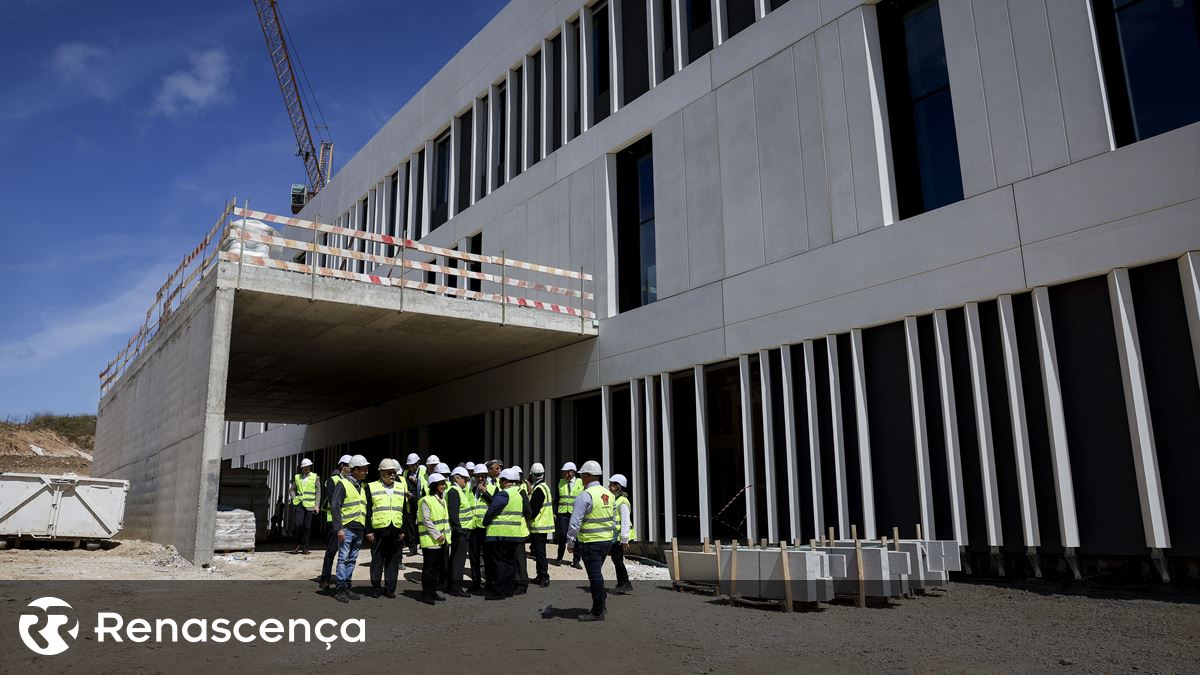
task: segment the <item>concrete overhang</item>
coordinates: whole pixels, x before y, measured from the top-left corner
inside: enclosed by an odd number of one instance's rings
[[[596,336],[598,332],[591,320],[546,311],[440,295],[422,291],[300,274],[281,270],[221,263],[218,272],[217,287],[235,289],[225,402],[225,419],[308,424],[379,403]]]

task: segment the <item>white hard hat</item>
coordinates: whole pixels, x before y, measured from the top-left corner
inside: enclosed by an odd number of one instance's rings
[[[500,471],[500,479],[514,482],[518,482],[520,479],[519,474],[512,468],[511,468]]]
[[[388,458],[381,461],[378,467],[379,471],[390,470],[400,470],[400,466],[397,460]]]
[[[433,472],[435,473],[430,474],[427,482],[431,485],[435,483],[442,482],[446,480],[444,476],[437,472]]]
[[[340,457],[338,461],[339,465],[344,464],[349,464],[352,458],[351,455],[347,454]]]
[[[474,462],[469,461],[465,463],[465,468],[469,471],[474,471],[475,467],[476,466]]]
[[[519,465],[515,465],[509,468],[515,470],[518,474],[522,474],[523,473],[523,469]]]
[[[412,465],[420,463],[420,458],[418,454],[414,453],[410,453],[406,459],[406,465]]]
[[[577,467],[576,467],[575,463],[568,461],[562,466],[561,471],[577,471]]]
[[[467,477],[469,478],[469,472],[463,467],[457,467],[452,471],[452,475]]]
[[[365,467],[370,465],[370,462],[363,456],[357,454],[350,458],[349,462],[351,469],[356,468]]]
[[[601,465],[597,462],[593,460],[589,460],[584,463],[579,471],[579,473],[597,476],[603,476],[603,471]]]
[[[311,467],[313,464],[312,460],[304,457],[300,463],[300,468],[307,467]]]
[[[485,464],[480,463],[475,465],[474,470],[474,475],[486,475],[489,473],[487,468]]]
[[[610,482],[616,483],[623,488],[628,488],[626,477],[622,474],[615,474],[610,478]]]
[[[426,464],[440,464],[440,459],[436,455],[432,454],[427,457]]]
[[[539,462],[535,462],[531,467],[531,474],[537,475],[540,474],[544,474],[545,470],[543,464]]]

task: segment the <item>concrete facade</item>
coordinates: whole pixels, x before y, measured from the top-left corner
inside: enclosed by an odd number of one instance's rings
[[[225,446],[224,457],[250,465],[482,414],[486,431],[461,459],[522,457],[522,428],[544,443],[532,449],[533,459],[575,458],[563,412],[578,395],[600,393],[603,458],[631,453],[630,469],[653,477],[643,503],[662,504],[662,513],[638,513],[639,529],[666,541],[676,532],[679,462],[698,458],[698,537],[710,537],[721,501],[706,467],[730,455],[752,491],[745,496],[748,537],[800,538],[813,528],[856,524],[871,537],[920,522],[927,532],[993,553],[1050,550],[1126,554],[1170,550],[1170,517],[1185,502],[1154,460],[1190,468],[1170,437],[1188,426],[1176,420],[1156,447],[1152,418],[1162,391],[1184,391],[1178,401],[1198,419],[1195,372],[1169,385],[1138,373],[1147,342],[1136,335],[1137,279],[1131,292],[1123,270],[1179,259],[1180,322],[1165,332],[1198,338],[1194,257],[1200,244],[1200,123],[1117,149],[1088,0],[940,1],[964,200],[901,221],[876,5],[855,0],[794,0],[762,4],[757,21],[736,35],[714,20],[714,49],[689,63],[682,39],[674,40],[675,73],[663,78],[663,55],[651,53],[650,91],[628,101],[610,93],[611,115],[595,124],[588,84],[595,51],[592,31],[565,33],[601,5],[571,0],[514,0],[408,102],[308,205],[301,217],[414,235],[435,246],[460,246],[481,232],[482,251],[594,273],[599,337],[519,359],[306,425],[274,428]],[[469,204],[452,197],[449,221],[435,228],[411,208],[416,197],[429,200],[429,179],[404,170],[466,111],[473,111],[475,131],[497,122],[496,86],[555,45],[563,51],[539,63],[583,64],[581,77],[544,91],[562,96],[562,138],[522,144],[502,187],[478,174],[495,161],[473,162]],[[653,147],[657,302],[618,313],[616,153],[648,134]],[[1089,467],[1081,424],[1094,402],[1080,399],[1086,375],[1063,352],[1077,345],[1054,316],[1094,318],[1092,301],[1114,308],[1094,357],[1111,369],[1102,403],[1128,413],[1129,443],[1103,451],[1113,474]],[[705,366],[738,362],[734,454],[714,436],[724,404],[705,391]],[[667,26],[660,5],[649,10],[649,35],[686,37],[677,0]],[[1110,484],[1129,496],[1118,514],[1093,505]],[[1105,539],[1100,524],[1127,511],[1139,525]],[[529,97],[508,98],[507,120],[530,120]],[[581,134],[569,133],[575,85],[581,85]],[[621,61],[627,42],[614,51],[611,92],[622,92]],[[484,148],[476,132],[471,156],[496,158],[496,133]],[[431,448],[424,431],[388,450]],[[631,0],[608,0],[623,13],[643,10]],[[1200,555],[1200,536],[1188,532],[1186,553]],[[1085,280],[1115,275],[1107,293]],[[672,393],[672,383],[688,381],[692,393]],[[762,470],[792,471],[782,484]]]

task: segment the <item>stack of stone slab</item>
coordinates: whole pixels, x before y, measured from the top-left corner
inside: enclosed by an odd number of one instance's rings
[[[680,551],[675,544],[666,554],[673,581],[678,585],[698,585],[712,588],[715,593],[735,598],[784,601],[789,588],[792,602],[828,602],[836,596],[855,596],[859,595],[858,556],[862,555],[863,595],[870,598],[890,598],[948,584],[949,572],[961,570],[958,542],[934,540],[902,540],[885,544],[874,541],[836,540],[823,545],[785,546],[786,557],[780,547],[752,547],[717,545],[701,551]],[[784,573],[784,559],[787,563],[787,582]]]

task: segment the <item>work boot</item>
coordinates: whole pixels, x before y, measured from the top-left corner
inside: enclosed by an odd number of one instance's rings
[[[613,589],[612,593],[618,595],[623,595],[632,592],[633,588],[631,583],[625,582],[626,583],[619,584]]]
[[[351,600],[361,600],[363,596],[360,594],[349,589],[346,589],[344,592],[347,597]]]
[[[578,621],[583,622],[601,621],[605,620],[605,614],[598,614],[588,613],[581,615],[578,619]]]
[[[310,550],[306,548],[301,549],[301,554],[306,555],[310,555]]]
[[[300,547],[301,546],[297,545],[289,552],[292,554],[299,554],[300,552]]]
[[[385,597],[389,599],[394,599],[397,597],[395,592],[390,590],[388,590],[383,592],[383,597]]]
[[[379,598],[382,593],[382,589],[377,587],[373,587],[370,592],[370,596],[373,598]]]
[[[571,563],[570,567],[578,570],[583,568],[582,564],[578,561],[576,561]]]
[[[435,592],[430,595],[433,600],[438,601],[445,601],[446,597],[439,594],[439,593]]]
[[[347,594],[343,591],[339,591],[334,595],[334,599],[341,603],[349,603],[350,599]]]

